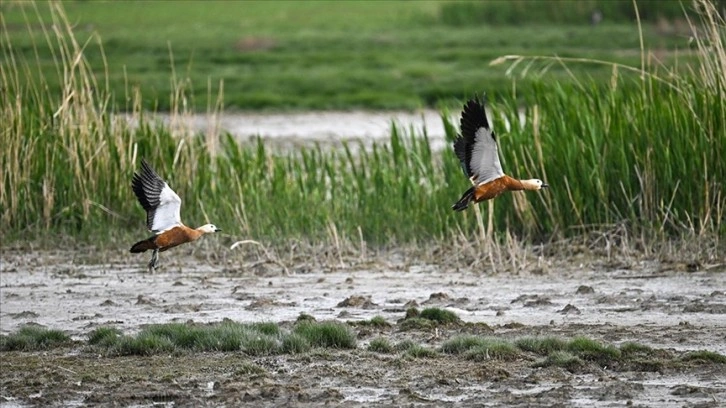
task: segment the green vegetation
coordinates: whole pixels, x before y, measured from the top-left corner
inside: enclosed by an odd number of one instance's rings
[[[614,231],[613,240],[628,240],[628,234],[645,238],[726,235],[726,193],[721,175],[726,174],[726,55],[723,21],[710,8],[700,37],[693,44],[696,61],[685,61],[678,70],[659,65],[642,49],[644,71],[618,64],[590,64],[607,70],[607,83],[577,73],[581,63],[567,62],[568,81],[560,82],[554,70],[560,60],[548,57],[515,56],[500,59],[494,69],[505,68],[532,80],[509,91],[492,92],[491,109],[516,124],[523,103],[526,123],[507,130],[499,120],[494,122],[506,171],[518,177],[540,177],[553,186],[546,192],[507,194],[496,200],[490,213],[491,230],[479,214],[491,207],[484,205],[457,215],[449,207],[468,186],[450,149],[434,151],[424,131],[392,128],[390,140],[369,149],[349,144],[337,151],[314,147],[278,154],[263,143],[241,144],[228,135],[193,135],[186,129],[156,128],[144,118],[147,85],[133,81],[130,91],[113,90],[119,79],[95,68],[94,42],[85,43],[87,34],[67,23],[59,2],[39,14],[52,17],[54,26],[38,22],[33,7],[4,3],[2,43],[0,133],[0,224],[6,240],[58,234],[101,243],[143,231],[143,214],[128,185],[132,174],[144,156],[185,201],[182,218],[194,226],[212,220],[228,234],[282,245],[298,239],[349,243],[365,241],[382,246],[407,243],[445,243],[463,237],[476,247],[516,236],[537,240],[581,235],[594,229]],[[198,88],[175,74],[163,81],[171,84],[169,107],[174,118],[184,117]],[[425,91],[432,102],[457,94],[457,100],[487,87],[474,77],[434,85],[446,93]],[[466,60],[455,47],[436,43],[423,45],[448,66]],[[320,79],[324,82],[346,81],[359,92],[369,92],[369,82],[387,83],[378,72],[357,82],[338,78],[337,71]],[[274,78],[254,75],[254,83],[276,84],[297,97],[296,89],[272,71]],[[352,95],[345,88],[316,86],[303,95]],[[425,27],[443,41],[486,36],[486,29],[472,37]],[[386,36],[375,26],[378,47],[361,45],[361,50],[386,49]],[[116,115],[124,109],[141,124],[136,129]],[[68,3],[74,13],[92,9],[94,2]],[[304,58],[310,65],[329,66],[326,60],[316,61],[314,52]],[[413,78],[411,72],[399,72],[395,82],[411,87],[402,78]],[[623,36],[609,35],[604,43],[611,48]],[[314,32],[304,39],[324,51]],[[113,13],[116,6],[112,1],[95,12]],[[292,63],[295,83],[307,77]],[[454,138],[457,126],[445,121],[449,139]],[[354,49],[349,30],[345,30],[345,49]],[[37,33],[40,26],[46,30],[32,43],[27,31]],[[26,11],[30,29],[20,22],[19,11]],[[395,60],[408,60],[396,43]],[[120,42],[114,48],[126,55],[131,51]],[[475,56],[480,73],[487,58]],[[381,61],[362,51],[365,62]],[[300,49],[304,43],[278,46]],[[517,38],[531,39],[517,29]],[[62,92],[53,90],[62,78]],[[394,85],[392,94],[405,95]],[[223,105],[210,103],[210,112]],[[109,56],[108,66],[119,67]],[[141,39],[144,30],[133,30]],[[253,56],[264,60],[264,51]],[[578,56],[595,58],[583,51]]]
[[[356,335],[347,325],[333,322],[311,323],[302,322],[297,324],[293,332],[308,340],[313,347],[339,348],[342,349],[356,347]]]
[[[368,350],[371,351],[381,353],[393,353],[394,349],[389,340],[383,337],[379,337],[372,340],[371,341],[368,346]]]
[[[413,5],[407,2],[331,2],[326,1],[280,2],[172,1],[158,2],[63,2],[64,7],[92,72],[105,76],[98,84],[108,88],[108,104],[131,112],[136,102],[148,109],[172,110],[174,102],[167,96],[177,94],[180,85],[189,91],[188,105],[206,109],[209,92],[223,91],[222,100],[225,106],[240,109],[416,108],[459,100],[483,88],[495,94],[506,93],[512,86],[503,79],[505,67],[487,67],[487,63],[498,56],[515,53],[589,57],[638,65],[639,36],[630,1],[622,1],[616,6],[604,1],[554,3],[489,1],[484,3],[419,1]],[[64,87],[64,72],[55,68],[55,60],[61,53],[54,41],[47,43],[44,35],[55,35],[49,24],[61,22],[46,3],[2,2],[1,7],[5,35],[19,60],[33,61],[34,68],[27,74],[46,83],[53,94]],[[688,30],[665,29],[655,24],[646,24],[643,32],[646,48],[661,50],[689,50]],[[663,17],[683,20],[679,2],[671,4],[641,0],[640,14],[645,18],[668,11]],[[594,65],[569,68],[607,81],[609,70]],[[587,25],[593,4],[604,11],[604,23],[594,27]],[[551,75],[559,81],[570,81],[566,68],[556,67]],[[529,86],[531,78],[520,78],[517,86]],[[138,90],[144,96],[137,100],[133,96]],[[174,69],[180,76],[170,81]],[[673,62],[672,56],[662,57],[667,62]]]
[[[428,347],[423,346],[419,344],[413,344],[406,348],[404,354],[409,357],[414,358],[434,358],[438,356],[438,354],[435,350]]]
[[[715,352],[703,350],[696,351],[690,352],[683,356],[682,359],[684,361],[696,361],[717,363],[722,364],[726,364],[726,356]]]
[[[521,357],[521,352],[516,345],[508,341],[495,338],[466,335],[462,335],[453,338],[444,343],[441,347],[441,351],[448,354],[463,354],[467,359],[475,361],[484,361],[492,359],[515,359]]]
[[[249,356],[264,356],[286,354],[307,354],[306,358],[333,358],[329,351],[357,349],[356,334],[347,324],[331,322],[296,321],[291,328],[272,323],[242,324],[226,319],[218,323],[207,324],[181,323],[157,324],[146,326],[134,335],[126,335],[116,328],[100,327],[91,331],[84,346],[89,351],[109,356],[170,354],[217,351],[222,352],[241,352]],[[379,336],[368,342],[367,351],[386,354],[398,353],[405,358],[435,358],[444,355],[460,356],[464,359],[479,362],[494,360],[532,360],[540,358],[533,366],[558,366],[574,372],[588,369],[594,365],[614,370],[656,371],[670,367],[681,367],[685,364],[697,365],[726,364],[726,356],[706,350],[677,353],[631,342],[624,343],[618,347],[604,344],[586,337],[577,337],[569,340],[551,337],[526,337],[511,339],[465,334],[460,334],[447,339],[437,348],[428,347],[414,340],[406,339],[394,343],[387,337]],[[44,351],[71,346],[77,348],[80,344],[61,331],[44,329],[36,326],[25,326],[12,335],[0,336],[0,351]],[[261,374],[258,366],[239,367],[237,375]],[[421,320],[433,325],[431,320],[419,318],[411,318],[398,323],[402,325],[411,320]],[[429,331],[432,326],[420,330]]]
[[[291,332],[283,331],[278,324],[268,322],[264,323],[242,324],[226,319],[220,323],[207,325],[186,324],[176,323],[149,325],[133,336],[123,335],[118,329],[105,327],[96,329],[89,334],[88,344],[106,351],[110,355],[146,355],[187,351],[241,351],[248,355],[254,356],[283,354],[297,354],[309,351],[311,347],[334,348],[355,348],[355,335],[343,324],[327,322],[320,323],[310,322],[297,323]]]
[[[15,333],[7,336],[0,336],[0,351],[28,351],[48,349],[70,344],[71,340],[68,335],[59,330],[53,330],[35,326],[24,326]]]
[[[550,0],[546,1],[512,0],[507,1],[487,0],[476,2],[451,2],[441,6],[440,21],[452,25],[472,25],[481,26],[483,22],[502,25],[535,24],[543,22],[561,24],[588,25],[593,23],[593,13],[600,12],[603,23],[620,22],[636,22],[639,16],[641,21],[646,22],[667,24],[667,22],[684,18],[684,12],[691,18],[695,17],[696,11],[690,1],[637,0],[637,14],[632,0]],[[723,0],[713,2],[722,10],[726,4]]]
[[[556,351],[564,350],[567,346],[567,342],[557,337],[524,337],[516,340],[515,343],[517,347],[524,351],[531,352],[541,355],[548,355]]]
[[[586,363],[580,358],[566,351],[555,351],[554,353],[548,354],[544,360],[535,364],[535,366],[542,367],[556,366],[564,368],[572,372],[576,372],[586,366]]]
[[[461,321],[459,317],[453,312],[444,309],[436,308],[426,308],[421,311],[419,317],[430,320],[440,323],[444,324],[451,323],[460,323]]]
[[[432,308],[426,308],[419,312],[418,308],[411,308],[407,309],[405,316],[399,323],[399,329],[404,331],[409,330],[419,330],[432,328],[438,325],[455,324],[461,323],[461,319],[453,312],[443,309],[434,307]]]
[[[354,325],[363,326],[373,327],[382,329],[391,327],[391,324],[386,321],[382,316],[375,316],[369,320],[356,322],[355,321]]]

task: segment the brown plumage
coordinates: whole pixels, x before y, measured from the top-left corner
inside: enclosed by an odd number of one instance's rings
[[[462,112],[460,124],[461,133],[454,143],[454,150],[460,161],[462,169],[473,184],[451,208],[457,211],[461,211],[467,208],[472,201],[476,203],[494,198],[507,191],[530,190],[538,190],[549,186],[538,179],[518,180],[507,175],[502,171],[495,135],[489,125],[483,103],[476,97],[465,104]]]
[[[132,188],[138,200],[147,213],[147,228],[156,234],[147,239],[135,243],[130,250],[133,254],[153,250],[152,258],[148,265],[150,272],[154,271],[158,265],[158,252],[162,252],[179,245],[196,240],[206,233],[212,233],[222,231],[210,223],[195,229],[189,228],[181,222],[180,215],[181,199],[151,167],[146,161],[142,159],[142,167],[140,173],[135,173],[132,182]]]

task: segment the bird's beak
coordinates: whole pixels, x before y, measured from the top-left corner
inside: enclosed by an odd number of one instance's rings
[[[544,183],[543,183],[541,187],[544,188],[548,188],[549,186],[548,184]]]
[[[216,227],[215,232],[219,232],[223,230],[219,228],[217,228]]]

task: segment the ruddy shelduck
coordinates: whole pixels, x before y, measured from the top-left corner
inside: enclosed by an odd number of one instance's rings
[[[152,258],[148,265],[149,271],[153,273],[158,266],[158,254],[176,246],[199,239],[204,234],[217,232],[222,230],[211,224],[207,224],[195,229],[189,228],[182,223],[180,217],[181,199],[169,186],[152,168],[146,161],[142,159],[141,171],[133,175],[132,188],[141,205],[147,213],[146,224],[149,230],[156,235],[138,242],[131,247],[130,252],[137,253],[152,250]]]
[[[539,179],[518,180],[506,175],[502,169],[495,135],[490,127],[483,104],[477,97],[465,103],[460,120],[460,135],[455,139],[454,150],[460,161],[463,171],[473,184],[451,208],[456,211],[461,211],[467,208],[470,202],[478,203],[483,201],[492,199],[507,191],[528,190],[539,190],[549,186]]]

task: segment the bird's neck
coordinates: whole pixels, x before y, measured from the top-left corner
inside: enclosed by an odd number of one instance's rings
[[[524,183],[527,180],[521,180],[515,179],[506,175],[502,177],[505,184],[506,184],[507,190],[514,191],[525,190],[527,189]]]

